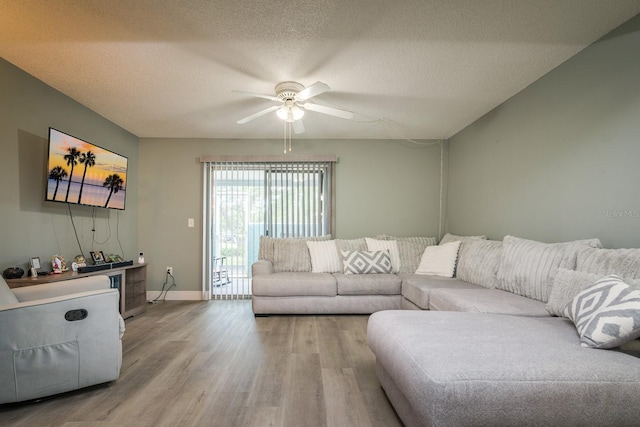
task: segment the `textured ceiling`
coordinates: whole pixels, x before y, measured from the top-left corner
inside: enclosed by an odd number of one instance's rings
[[[306,86],[321,80],[333,89],[313,99],[316,103],[351,110],[356,114],[352,122],[308,111],[303,120],[307,132],[294,138],[394,138],[437,139],[451,136],[640,11],[640,0],[346,0],[162,0],[78,0],[32,1],[0,0],[0,56],[139,137],[230,138],[282,138],[282,122],[272,113],[240,126],[235,121],[274,104],[270,101],[231,92],[235,89],[273,95],[276,82],[293,79]]]

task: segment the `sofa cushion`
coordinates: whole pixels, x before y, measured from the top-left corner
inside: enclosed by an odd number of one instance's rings
[[[455,235],[450,233],[446,233],[442,238],[439,243],[441,245],[455,241],[459,241],[464,242],[469,239],[486,239],[486,236],[482,235],[474,236],[467,236]]]
[[[594,274],[560,268],[554,278],[548,301],[545,307],[550,314],[555,316],[564,317],[564,311],[566,307],[583,288],[596,282],[601,276]]]
[[[455,241],[446,244],[435,246],[431,246],[427,247],[422,255],[420,263],[415,272],[417,274],[435,275],[445,277],[453,277],[461,241]]]
[[[611,274],[615,274],[625,279],[640,279],[640,248],[626,249],[585,248],[578,252],[576,270],[596,274],[603,276]]]
[[[565,315],[574,322],[584,346],[599,348],[614,348],[634,339],[640,337],[640,290],[632,287],[625,283],[619,276],[611,275],[603,278],[581,291],[565,309]]]
[[[376,357],[379,369],[383,369],[403,393],[408,405],[424,425],[445,426],[506,426],[527,425],[554,426],[637,425],[640,413],[637,397],[640,393],[640,359],[618,352],[582,348],[574,326],[567,319],[551,317],[541,318],[453,312],[385,311],[370,315],[367,330],[367,342]]]
[[[439,311],[457,311],[511,315],[535,317],[548,317],[549,315],[545,308],[545,304],[539,301],[518,295],[505,291],[494,289],[433,289],[430,294],[429,303],[429,309]]]
[[[484,288],[453,278],[446,278],[438,276],[410,274],[400,274],[402,281],[402,294],[404,298],[423,310],[429,310],[429,299],[430,293],[433,289],[444,288],[483,289]]]
[[[343,265],[343,274],[387,274],[392,273],[393,269],[391,262],[391,259],[387,250],[383,250],[379,251],[342,251]]]
[[[364,238],[366,242],[368,251],[379,251],[388,250],[392,265],[392,273],[398,273],[400,270],[401,262],[397,242],[395,241],[384,240],[368,238]]]
[[[275,272],[311,272],[311,261],[308,248],[305,242],[309,241],[330,240],[331,236],[327,235],[328,236],[292,238],[276,238],[265,236],[260,237],[259,259],[272,261]]]
[[[328,273],[294,272],[282,272],[271,274],[254,276],[252,280],[252,291],[253,295],[264,296],[333,296],[337,295],[337,285],[334,276]]]
[[[498,272],[498,279],[497,288],[541,301],[547,303],[553,280],[559,268],[575,269],[577,254],[583,247],[600,247],[600,241],[595,239],[549,244],[510,236],[506,236],[503,241],[503,248],[501,260]]]
[[[359,274],[361,275],[335,273],[334,276],[336,278],[338,295],[399,295],[401,292],[401,278],[394,274]]]
[[[434,237],[424,237],[420,236],[416,237],[399,237],[383,235],[376,238],[396,241],[400,258],[400,264],[399,273],[414,273],[419,265],[421,257],[426,247],[437,245],[437,239]]]
[[[18,300],[5,281],[3,277],[0,276],[0,306],[18,303]]]
[[[335,241],[331,240],[326,241],[308,241],[306,242],[309,252],[311,262],[312,272],[317,273],[333,273],[341,271],[341,258],[338,253]]]
[[[490,289],[496,288],[497,283],[497,274],[502,252],[503,241],[498,241],[482,239],[467,239],[461,247],[459,251],[456,274],[459,279]]]

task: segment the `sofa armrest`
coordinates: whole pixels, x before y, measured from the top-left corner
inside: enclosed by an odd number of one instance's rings
[[[110,289],[110,280],[108,276],[104,275],[96,275],[68,280],[46,283],[38,285],[28,286],[11,289],[19,302],[47,299],[62,296],[90,291]]]
[[[259,260],[252,264],[252,276],[264,275],[276,273],[272,262],[267,260]]]

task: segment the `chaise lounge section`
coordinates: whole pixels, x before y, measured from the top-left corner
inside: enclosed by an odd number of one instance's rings
[[[458,264],[458,278],[449,280],[451,287],[437,287],[429,279],[403,282],[404,305],[415,302],[428,310],[380,311],[370,316],[367,332],[368,344],[376,356],[377,375],[389,399],[406,426],[510,426],[514,425],[613,426],[631,426],[639,424],[640,408],[633,403],[640,390],[640,310],[640,249],[603,249],[594,241],[547,244],[506,236],[496,263],[485,262],[473,268],[494,272],[494,289],[466,287],[460,277],[468,274],[463,257],[475,247],[487,244],[468,239],[463,243]]]
[[[372,314],[368,326],[368,344],[376,356],[377,375],[390,401],[407,427],[420,426],[635,426],[640,418],[637,396],[640,391],[640,359],[619,351],[583,348],[571,320],[554,317],[528,317],[458,312],[385,311]]]

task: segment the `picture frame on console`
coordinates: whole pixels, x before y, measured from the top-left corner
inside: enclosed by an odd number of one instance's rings
[[[91,251],[90,254],[93,261],[95,265],[105,264],[105,259],[104,255],[102,251]]]

